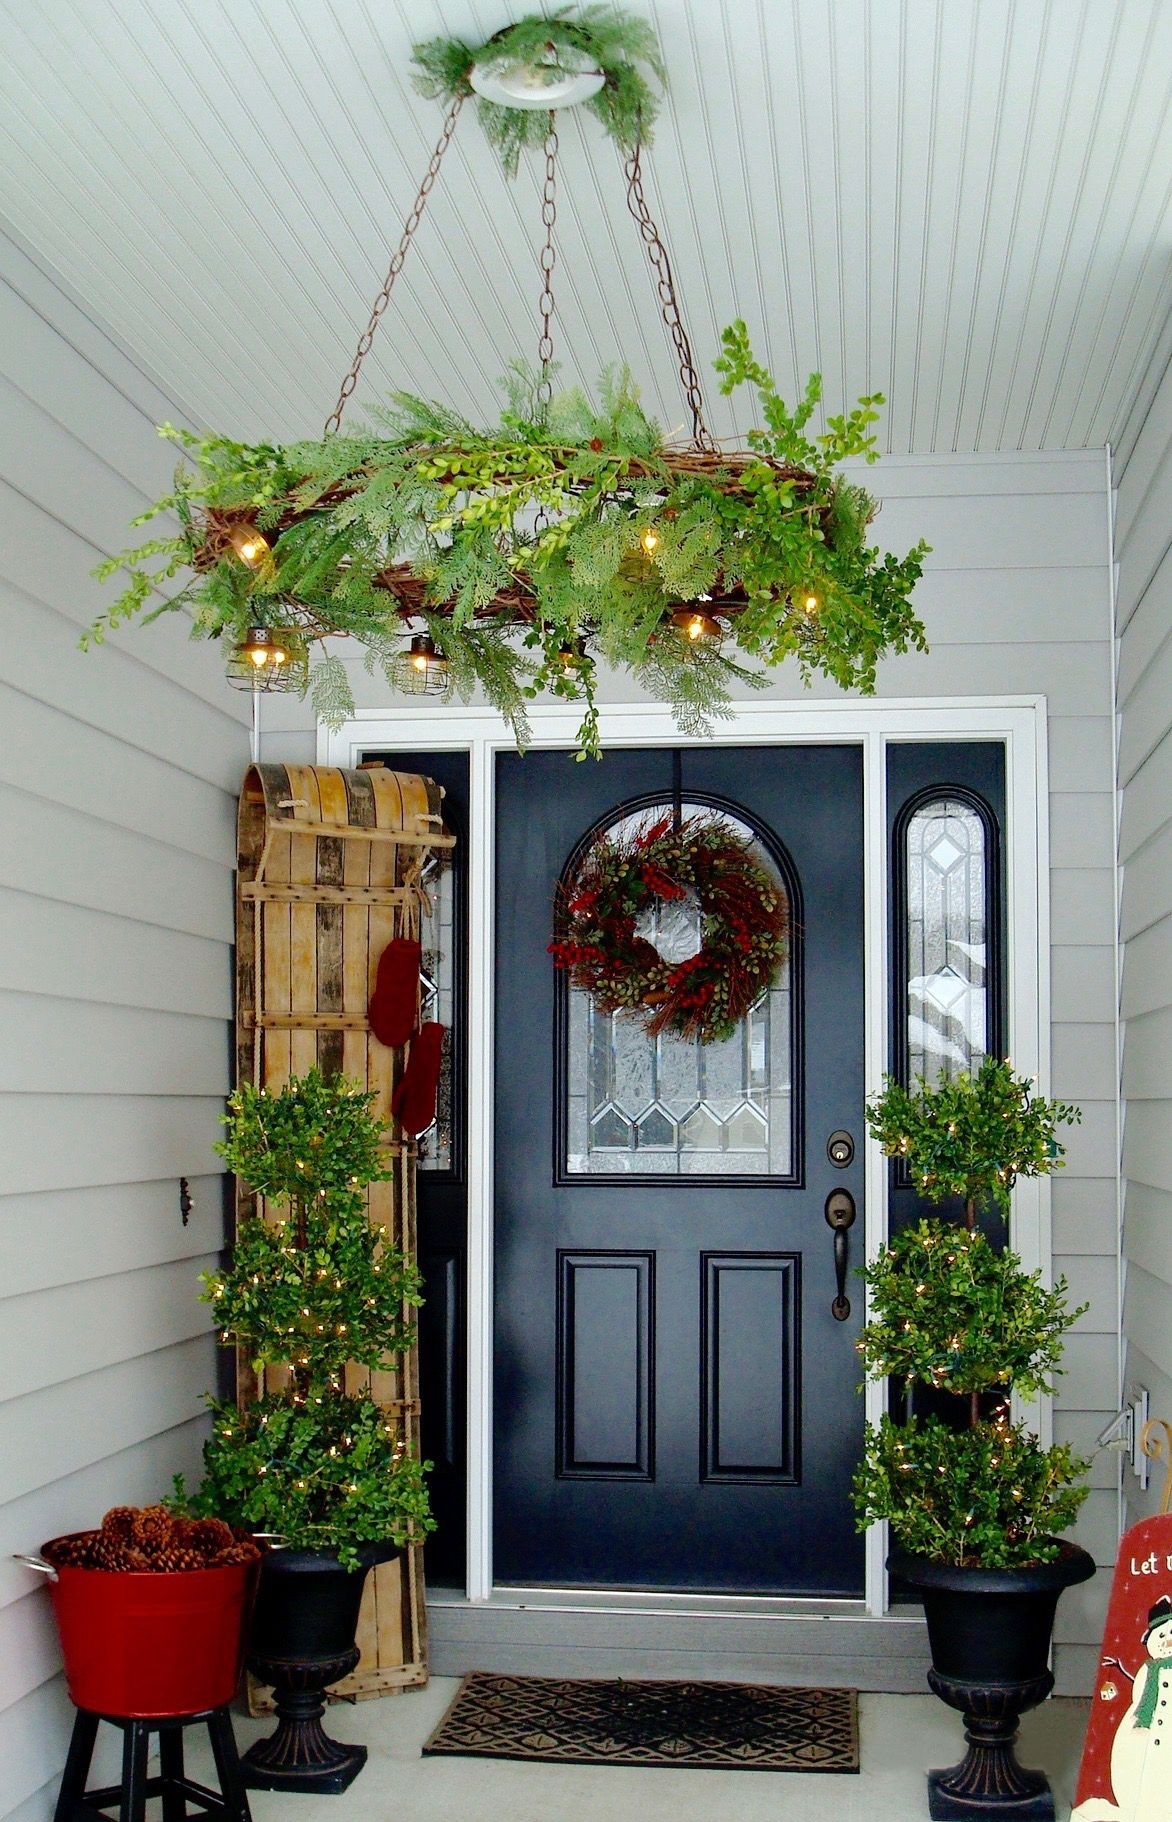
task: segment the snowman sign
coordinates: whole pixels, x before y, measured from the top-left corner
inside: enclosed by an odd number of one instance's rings
[[[1072,1822],[1172,1822],[1172,1516],[1165,1512],[1142,1521],[1124,1534],[1116,1564]]]

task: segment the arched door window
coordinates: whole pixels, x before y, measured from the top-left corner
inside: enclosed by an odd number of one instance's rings
[[[769,1177],[792,1181],[796,1173],[795,1069],[797,1021],[795,1011],[796,888],[786,865],[748,824],[721,807],[721,815],[736,832],[749,840],[755,860],[775,877],[790,906],[791,950],[775,984],[761,996],[728,1040],[706,1044],[665,1033],[650,1038],[639,1017],[600,1010],[591,993],[563,984],[561,1162],[565,1176],[641,1178]],[[699,948],[700,932],[678,929],[679,907],[663,904],[645,934],[655,947],[683,956]],[[619,834],[673,808],[651,803],[591,832]],[[712,810],[712,805],[686,801],[680,806],[683,816]]]

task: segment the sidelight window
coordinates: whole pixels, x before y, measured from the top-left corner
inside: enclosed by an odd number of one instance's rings
[[[936,1083],[975,1069],[991,1048],[991,998],[990,913],[992,902],[992,863],[989,813],[966,793],[952,792],[921,799],[905,817],[902,860],[905,961],[906,1079]]]
[[[449,1034],[442,1051],[436,1118],[419,1139],[419,1169],[429,1171],[450,1172],[453,1160],[453,1069],[456,938],[455,923],[455,850],[436,851],[430,858],[421,882],[426,894],[420,925],[421,969],[420,1022],[439,1021]]]

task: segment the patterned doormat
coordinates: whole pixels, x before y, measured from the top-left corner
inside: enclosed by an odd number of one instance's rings
[[[858,1773],[857,1691],[820,1688],[790,1688],[724,1683],[560,1679],[473,1672],[466,1676],[450,1709],[423,1748],[424,1755],[459,1755],[570,1764],[604,1764],[800,1772]]]

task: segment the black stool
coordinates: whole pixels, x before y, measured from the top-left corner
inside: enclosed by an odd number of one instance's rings
[[[77,1711],[54,1822],[112,1822],[106,1813],[116,1804],[118,1822],[145,1822],[147,1798],[162,1796],[164,1822],[187,1822],[189,1801],[198,1806],[194,1816],[217,1822],[251,1822],[229,1710],[226,1706],[193,1715],[139,1719]],[[102,1719],[124,1731],[122,1784],[89,1792],[85,1788],[99,1724]],[[196,1723],[207,1727],[221,1789],[218,1794],[184,1776],[183,1729]],[[160,1775],[148,1778],[147,1767],[151,1732],[159,1733]]]

